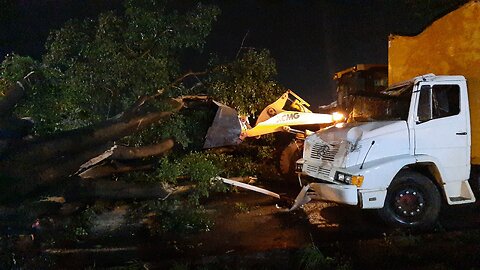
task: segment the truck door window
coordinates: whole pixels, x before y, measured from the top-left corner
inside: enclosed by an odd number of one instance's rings
[[[460,110],[460,87],[457,85],[435,85],[432,87],[428,85],[423,85],[420,90],[420,94],[417,114],[418,118],[418,123],[422,123],[428,121],[432,119],[436,119],[455,115],[459,114]]]
[[[460,110],[460,87],[457,85],[434,85],[432,88],[433,119],[441,118],[455,115],[459,114]]]
[[[428,121],[432,119],[432,97],[431,99],[432,94],[431,87],[428,85],[423,85],[420,90],[420,94],[418,108],[417,117],[418,115],[418,122],[420,123]]]

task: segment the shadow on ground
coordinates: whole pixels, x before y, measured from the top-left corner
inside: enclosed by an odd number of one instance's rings
[[[314,245],[330,260],[343,260],[340,264],[355,269],[374,268],[405,269],[441,269],[478,268],[480,264],[478,256],[480,249],[480,215],[479,205],[444,207],[436,227],[430,231],[415,233],[391,230],[385,227],[378,219],[373,211],[362,211],[357,208],[322,202],[313,202],[296,211],[289,212],[278,206],[280,202],[276,199],[249,191],[240,190],[225,194],[218,194],[205,201],[205,208],[215,223],[211,230],[191,235],[157,238],[144,235],[129,236],[114,242],[119,246],[132,248],[104,254],[96,250],[79,254],[63,254],[58,262],[58,267],[70,267],[73,260],[80,269],[88,266],[105,267],[115,265],[127,265],[138,264],[139,268],[158,269],[168,269],[172,267],[219,269],[298,269],[298,262],[304,248]],[[278,192],[293,199],[299,190],[298,186],[274,183],[264,187]]]

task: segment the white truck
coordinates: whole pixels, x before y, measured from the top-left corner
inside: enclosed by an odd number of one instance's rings
[[[419,227],[431,225],[438,216],[443,196],[449,205],[474,202],[475,198],[468,181],[470,174],[470,115],[466,79],[462,76],[437,76],[430,74],[391,86],[384,93],[392,97],[394,102],[389,102],[384,114],[371,116],[372,121],[341,124],[319,131],[305,139],[303,159],[298,160],[297,165],[304,175],[311,177],[316,180],[308,185],[315,192],[310,195],[313,199],[323,200],[358,206],[364,209],[380,209],[380,215],[389,223],[400,226]]]
[[[476,202],[469,180],[471,170],[480,164],[480,43],[476,37],[480,37],[480,1],[471,1],[436,21],[420,34],[413,37],[391,36],[389,42],[389,88],[384,91],[385,97],[384,107],[382,115],[371,115],[362,122],[351,122],[318,131],[305,139],[303,158],[297,161],[297,169],[308,183],[303,190],[310,198],[357,206],[363,209],[377,209],[381,217],[388,223],[401,227],[416,228],[427,227],[433,224],[438,216],[443,201],[450,205]],[[462,76],[436,76],[430,72],[440,74],[461,74]]]

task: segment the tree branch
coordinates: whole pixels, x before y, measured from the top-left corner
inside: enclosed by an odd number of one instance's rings
[[[242,40],[241,44],[238,50],[236,56],[236,58],[237,60],[242,49],[244,49],[244,43],[249,33],[249,29],[244,36]]]
[[[8,161],[15,162],[19,161],[36,163],[42,161],[50,159],[54,157],[74,154],[96,146],[121,139],[125,136],[141,130],[163,119],[180,110],[183,106],[183,101],[180,99],[171,100],[175,107],[171,111],[151,112],[145,112],[137,115],[108,120],[98,124],[70,131],[61,132],[44,139],[30,143],[25,144],[23,147],[12,152],[0,166],[0,171],[6,168]]]
[[[140,147],[136,147],[118,146],[113,150],[113,154],[108,158],[112,159],[121,160],[126,160],[143,158],[161,155],[168,151],[172,149],[174,145],[173,139],[167,139],[157,144]]]
[[[115,174],[125,173],[135,171],[143,171],[152,169],[154,167],[153,164],[134,165],[124,164],[120,162],[114,162],[116,161],[108,163],[90,168],[77,175],[84,179],[92,179],[106,177]]]

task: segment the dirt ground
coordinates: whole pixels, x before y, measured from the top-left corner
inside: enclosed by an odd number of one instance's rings
[[[116,244],[113,249],[105,246],[88,248],[70,254],[63,252],[57,267],[72,268],[72,261],[76,261],[78,268],[98,268],[116,266],[131,267],[127,269],[300,269],[299,262],[305,254],[305,248],[315,245],[326,258],[331,261],[330,268],[358,269],[372,268],[377,269],[480,269],[480,207],[476,205],[453,207],[444,207],[439,221],[434,230],[418,233],[413,233],[391,230],[382,225],[376,217],[374,212],[362,211],[356,208],[337,205],[333,203],[313,202],[296,211],[288,212],[281,208],[277,199],[249,191],[239,190],[235,192],[215,195],[205,202],[205,208],[215,223],[210,230],[192,235],[160,239],[138,236],[125,236],[124,240],[117,238],[111,242]],[[275,185],[266,187],[293,198],[298,190],[297,186]]]

